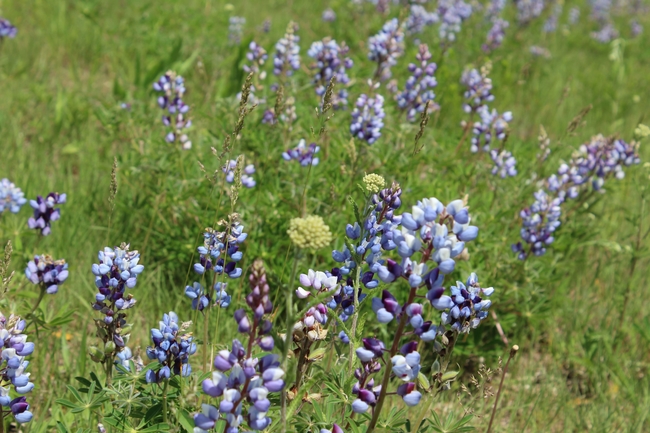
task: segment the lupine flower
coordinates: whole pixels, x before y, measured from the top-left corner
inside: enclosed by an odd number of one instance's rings
[[[610,12],[612,5],[612,0],[590,0],[589,3],[591,7],[591,18],[599,22],[608,21],[610,17]]]
[[[189,111],[190,107],[184,103],[182,99],[186,90],[183,77],[172,71],[169,71],[153,84],[154,91],[162,93],[162,95],[158,97],[157,101],[160,108],[168,112],[162,116],[162,122],[164,126],[172,128],[165,138],[167,142],[172,143],[179,142],[184,150],[189,150],[192,144],[187,135],[186,131],[192,124],[191,120],[187,119],[185,115]]]
[[[228,38],[230,45],[239,45],[241,41],[243,34],[243,28],[246,23],[246,18],[235,16],[229,17]]]
[[[321,428],[320,433],[344,433],[343,429],[339,426],[337,424],[333,424],[332,429],[330,430],[326,429],[322,429]]]
[[[545,0],[516,0],[515,2],[517,9],[517,19],[520,25],[524,25],[529,23],[534,19],[540,16],[543,11],[545,4]]]
[[[630,23],[630,29],[632,37],[637,37],[643,33],[643,26],[636,20],[631,20]]]
[[[523,209],[520,213],[523,224],[521,231],[521,237],[524,243],[528,244],[528,249],[520,242],[512,246],[513,252],[517,253],[519,258],[523,260],[531,253],[537,256],[545,255],[546,247],[554,241],[553,232],[560,226],[561,206],[566,199],[576,199],[590,184],[594,191],[604,192],[603,187],[606,179],[611,176],[621,179],[625,176],[624,167],[641,163],[638,153],[638,143],[634,142],[630,143],[614,138],[607,138],[601,135],[593,136],[589,143],[582,144],[578,151],[574,153],[570,162],[561,164],[558,172],[547,179],[546,184],[548,191],[541,189],[534,194],[535,202],[528,208]]]
[[[334,39],[326,38],[321,41],[317,41],[313,43],[307,53],[307,54],[316,61],[310,65],[310,69],[314,71],[314,76],[312,81],[315,86],[316,94],[322,98],[325,94],[329,83],[332,77],[336,77],[336,84],[339,90],[332,94],[332,104],[335,109],[345,108],[347,104],[348,93],[346,87],[350,80],[347,74],[347,70],[353,66],[353,62],[347,55],[349,48],[342,42],[340,47]]]
[[[482,47],[483,51],[489,52],[501,46],[505,36],[505,31],[509,26],[509,22],[500,18],[495,18],[492,23],[492,26],[487,34],[487,38],[486,42]]]
[[[185,378],[191,374],[191,366],[188,358],[196,352],[196,345],[193,341],[192,333],[186,331],[192,322],[186,322],[179,325],[178,321],[178,317],[175,312],[164,313],[162,321],[159,322],[159,327],[151,329],[151,338],[153,346],[147,348],[147,356],[152,360],[156,360],[160,368],[156,372],[153,368],[148,369],[145,376],[147,383],[158,383],[168,379],[173,375],[181,375]]]
[[[4,211],[9,211],[15,214],[19,212],[21,207],[27,202],[21,189],[17,187],[11,182],[5,178],[0,181],[0,216]]]
[[[453,307],[443,310],[441,317],[443,325],[450,325],[451,329],[459,333],[469,333],[470,329],[475,329],[488,315],[488,310],[491,305],[491,301],[483,298],[491,296],[494,291],[493,287],[485,288],[481,288],[475,273],[472,273],[467,280],[466,285],[459,281],[456,282],[456,286],[451,286],[451,299],[453,302]]]
[[[298,247],[304,249],[316,250],[324,247],[330,244],[332,239],[332,235],[329,228],[320,216],[308,216],[304,218],[294,218],[290,220],[290,226],[287,232],[292,243]]]
[[[192,309],[202,311],[206,308],[209,307],[212,297],[204,291],[203,285],[195,281],[192,286],[186,286],[185,291],[185,295],[191,299],[192,299]],[[218,282],[214,284],[214,296],[215,304],[222,308],[226,308],[230,305],[232,298],[226,291],[227,283]]]
[[[291,76],[295,70],[298,70],[300,66],[300,59],[299,54],[300,48],[298,44],[300,39],[295,33],[295,23],[289,22],[285,35],[276,43],[275,48],[276,50],[273,63],[274,69],[273,71],[276,76]]]
[[[466,69],[461,76],[461,84],[466,87],[463,95],[466,101],[463,105],[463,110],[467,113],[477,113],[481,107],[494,100],[494,95],[491,93],[492,89],[492,81],[487,75],[487,71],[482,69],[480,73],[477,69]]]
[[[271,405],[268,394],[280,392],[284,387],[284,372],[280,367],[279,356],[272,354],[258,357],[248,351],[238,339],[232,341],[232,350],[221,350],[214,359],[215,370],[210,378],[204,380],[202,384],[203,392],[213,398],[221,398],[218,408],[212,405],[202,405],[202,412],[194,415],[195,433],[204,433],[213,428],[218,419],[224,419],[226,423],[224,431],[234,433],[239,431],[239,427],[245,422],[251,430],[264,431],[272,421],[267,415]],[[251,291],[245,300],[252,313],[252,321],[247,310],[241,309],[236,311],[234,316],[240,332],[249,339],[248,348],[257,347],[265,352],[273,351],[272,323],[264,317],[273,311],[263,263],[257,259],[253,265],[250,281]]]
[[[416,56],[417,63],[410,63],[408,69],[412,75],[407,79],[404,90],[398,93],[395,97],[399,108],[407,113],[407,119],[411,122],[415,121],[419,113],[425,111],[426,103],[435,99],[435,94],[432,89],[438,85],[434,74],[438,66],[433,62],[429,62],[432,56],[426,44],[421,44],[417,55]],[[433,104],[429,105],[429,112],[434,110]]]
[[[0,390],[0,404],[7,415],[10,410],[18,424],[30,422],[33,416],[29,409],[30,407],[24,396],[11,399],[9,392],[10,386],[19,394],[25,394],[31,392],[34,387],[34,383],[30,381],[30,374],[26,372],[29,362],[25,358],[33,353],[35,347],[34,343],[27,342],[27,335],[23,334],[27,323],[19,317],[12,315],[8,318],[0,313]]]
[[[230,221],[221,221],[220,224],[226,226],[223,231],[218,231],[211,228],[206,228],[204,234],[204,245],[197,248],[200,256],[199,263],[194,263],[194,270],[197,274],[202,275],[210,270],[218,275],[226,274],[232,279],[240,278],[243,270],[237,266],[238,262],[243,258],[243,254],[240,250],[240,246],[247,237],[247,233],[244,232],[244,226],[238,222],[237,218],[231,218]],[[221,287],[214,287],[220,292]]]
[[[252,40],[249,45],[249,49],[246,55],[246,62],[243,66],[243,70],[247,73],[253,72],[261,80],[265,79],[267,73],[261,69],[265,63],[268,58],[268,55],[264,48],[259,45]]]
[[[253,164],[248,164],[243,168],[241,176],[241,184],[247,188],[253,188],[256,184],[256,182],[251,175],[255,173],[255,168]],[[235,179],[235,169],[237,165],[237,160],[230,160],[223,168],[222,166],[222,170],[226,175],[226,183],[233,183]]]
[[[379,193],[380,191],[384,189],[385,185],[385,179],[381,176],[372,172],[371,174],[366,174],[363,178],[363,182],[367,191],[373,194]]]
[[[549,50],[543,47],[537,46],[531,46],[529,50],[529,51],[533,56],[538,57],[550,58],[551,54]]]
[[[406,33],[409,35],[413,35],[421,33],[425,26],[431,25],[439,21],[438,15],[434,12],[429,12],[421,5],[415,4],[411,4],[409,11],[409,15],[406,20],[405,27]]]
[[[608,43],[615,39],[619,37],[619,33],[614,26],[610,23],[605,23],[599,31],[593,32],[591,33],[591,37],[597,41],[601,43]]]
[[[501,178],[505,178],[508,176],[513,177],[517,174],[516,165],[516,159],[512,156],[511,152],[504,150],[499,151],[493,148],[490,152],[490,156],[495,165],[492,170],[493,176],[498,174]]]
[[[132,289],[136,286],[137,278],[144,270],[144,266],[139,263],[140,255],[137,251],[129,251],[129,244],[123,244],[119,247],[112,248],[106,247],[98,253],[99,263],[92,265],[92,272],[95,276],[95,282],[98,292],[95,297],[95,302],[92,306],[94,310],[101,312],[104,316],[103,320],[96,320],[95,322],[104,345],[102,349],[95,347],[90,348],[91,357],[98,362],[103,362],[106,358],[111,359],[124,349],[130,335],[131,325],[127,324],[125,310],[132,308],[136,301],[130,293],[126,293],[126,289]]]
[[[314,156],[320,151],[320,147],[315,144],[317,143],[310,143],[308,147],[305,140],[301,139],[296,147],[283,152],[282,157],[287,161],[295,160],[300,162],[300,165],[305,166],[305,167],[310,165],[315,166],[319,164],[319,158]]]
[[[28,280],[34,284],[40,285],[48,294],[54,294],[58,292],[59,285],[63,283],[68,277],[68,266],[65,260],[53,260],[51,256],[47,255],[35,255],[33,260],[29,262],[25,270],[25,274]]]
[[[506,5],[506,0],[491,0],[485,10],[485,17],[489,20],[493,21],[499,17],[504,9]]]
[[[17,31],[16,27],[12,25],[9,21],[3,18],[0,18],[0,41],[7,37],[12,39],[16,37]]]
[[[46,236],[51,233],[51,222],[60,219],[60,210],[54,206],[66,203],[67,195],[54,192],[52,192],[44,198],[42,196],[38,196],[36,200],[30,200],[30,206],[34,209],[33,216],[28,219],[28,227],[31,229],[38,229],[41,231],[41,235]]]
[[[326,22],[334,22],[336,19],[336,13],[330,8],[323,10],[322,16],[322,20]]]
[[[577,23],[580,17],[580,9],[577,7],[572,7],[569,12],[569,24],[573,24]]]
[[[384,125],[383,121],[385,114],[383,107],[384,103],[384,97],[376,93],[373,97],[365,94],[361,94],[357,100],[355,106],[352,112],[352,119],[350,127],[350,133],[355,137],[365,141],[369,144],[374,144],[381,136],[381,130]]]
[[[443,42],[452,42],[456,40],[456,35],[460,32],[462,22],[468,19],[472,13],[472,8],[470,4],[466,3],[462,0],[440,0],[438,3],[438,7],[437,12],[440,17],[441,23],[439,30],[439,35]]]
[[[398,58],[402,56],[404,52],[404,31],[397,18],[395,18],[386,22],[380,31],[375,35],[369,38],[368,43],[369,50],[368,57],[370,60],[376,62],[377,66],[375,77],[383,81],[391,78],[391,67],[395,65]]]
[[[490,111],[487,105],[483,105],[478,111],[480,117],[480,121],[474,123],[473,132],[473,136],[471,140],[471,150],[474,154],[481,149],[486,152],[489,152],[494,138],[499,141],[504,142],[508,134],[509,122],[512,121],[512,112],[507,112],[500,114],[494,109]]]
[[[543,26],[543,32],[547,33],[551,33],[556,31],[560,15],[561,15],[563,7],[563,3],[557,2],[554,6],[551,15],[548,17]]]
[[[415,389],[415,383],[409,382],[398,387],[397,392],[398,395],[401,396],[406,405],[411,406],[416,406],[419,402],[422,396],[420,392]]]

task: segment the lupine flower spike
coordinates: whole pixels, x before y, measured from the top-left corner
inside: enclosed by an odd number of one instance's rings
[[[351,113],[352,119],[350,127],[350,132],[353,137],[366,141],[370,145],[375,143],[381,136],[381,130],[384,125],[383,120],[385,116],[384,107],[384,98],[379,93],[369,95],[365,94],[361,94],[355,103],[355,107]],[[368,82],[372,92],[379,87],[379,83]]]
[[[147,355],[149,359],[158,361],[157,369],[149,368],[145,375],[147,383],[158,383],[168,379],[173,375],[181,375],[185,377],[191,374],[191,366],[189,363],[189,357],[195,353],[197,349],[191,333],[187,332],[187,328],[191,325],[192,322],[178,323],[178,317],[175,312],[170,312],[163,315],[163,319],[159,323],[159,327],[151,329],[151,338],[153,346],[147,348]]]
[[[0,43],[4,38],[8,38],[12,39],[16,37],[17,31],[16,27],[12,25],[9,21],[3,18],[0,18]]]
[[[395,97],[399,108],[406,112],[408,122],[414,122],[425,109],[427,102],[432,101],[436,97],[433,89],[438,85],[434,74],[437,68],[435,62],[429,62],[432,56],[426,44],[421,44],[417,55],[416,56],[417,63],[410,63],[408,69],[412,75],[407,79],[404,90],[398,93]],[[429,111],[435,111],[434,104],[429,104]]]
[[[368,44],[369,49],[368,58],[376,63],[377,67],[374,78],[383,81],[387,80],[392,76],[391,69],[396,63],[398,58],[402,56],[404,52],[404,29],[396,17],[384,24],[383,28],[374,36],[370,37]]]
[[[315,60],[310,67],[314,72],[313,83],[315,87],[316,94],[322,98],[324,97],[329,83],[333,76],[336,78],[336,85],[338,90],[332,95],[332,104],[335,109],[341,109],[346,107],[348,103],[348,92],[346,87],[350,81],[346,71],[353,66],[353,62],[347,55],[349,49],[343,41],[339,46],[335,40],[326,38],[321,41],[314,42],[306,54]]]
[[[17,187],[11,182],[5,178],[0,181],[0,216],[3,212],[7,211],[15,214],[19,212],[21,208],[27,201],[21,189]]]
[[[28,227],[31,229],[40,229],[41,235],[46,236],[51,233],[51,222],[58,220],[60,217],[60,210],[54,206],[64,204],[67,198],[66,194],[61,194],[54,192],[52,192],[44,198],[42,196],[38,196],[36,200],[30,200],[30,205],[34,210],[33,217],[30,217],[28,221]]]
[[[55,260],[50,256],[44,254],[40,256],[36,255],[33,260],[29,262],[25,270],[25,274],[28,280],[34,284],[39,285],[48,294],[57,294],[60,285],[68,279],[68,264],[63,260]]]
[[[25,358],[33,353],[35,346],[33,342],[27,342],[27,335],[23,334],[27,323],[19,317],[12,315],[8,318],[0,313],[0,360],[0,405],[5,414],[12,413],[17,423],[25,423],[30,422],[33,416],[25,396],[20,396],[12,399],[9,394],[11,386],[17,394],[21,395],[31,392],[34,387],[34,383],[30,381],[30,374],[26,372],[29,362]]]
[[[308,147],[305,140],[301,139],[296,147],[289,149],[285,152],[283,152],[282,157],[287,161],[295,160],[299,162],[301,166],[305,166],[306,167],[310,165],[315,166],[319,164],[319,158],[315,156],[320,150],[320,147],[314,143],[310,143]]]
[[[157,100],[158,104],[161,109],[166,110],[166,114],[163,114],[162,119],[163,125],[171,129],[165,137],[166,141],[170,143],[174,143],[179,142],[183,150],[189,150],[192,145],[187,134],[187,130],[192,124],[191,120],[187,119],[186,114],[190,108],[182,99],[186,90],[183,77],[172,71],[169,71],[153,84],[154,90],[162,94]]]
[[[240,177],[242,185],[248,188],[253,188],[256,184],[256,182],[252,176],[255,172],[255,168],[253,164],[249,164],[243,167],[241,177]],[[222,169],[226,176],[226,182],[232,184],[235,180],[235,171],[237,164],[237,160],[229,160],[226,164]]]

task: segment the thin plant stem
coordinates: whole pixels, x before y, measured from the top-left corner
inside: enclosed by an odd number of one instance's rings
[[[350,334],[351,341],[356,341],[356,331],[358,319],[359,311],[359,304],[358,289],[360,286],[360,278],[361,266],[356,266],[356,273],[355,277],[353,298],[354,300],[354,310],[352,318],[352,322],[350,330]],[[355,349],[353,344],[349,344],[350,348],[349,361],[349,367],[350,371],[352,371],[354,356],[354,351]]]
[[[40,291],[39,295],[35,304],[31,310],[29,314],[30,315],[32,315],[36,310],[40,304],[46,292],[44,285],[41,285],[40,287]]]
[[[167,423],[168,419],[168,402],[167,395],[169,383],[169,379],[166,379],[164,384],[163,391],[162,408],[163,422]]]
[[[4,433],[4,411],[1,407],[0,410],[0,433]]]
[[[501,394],[504,382],[505,377],[511,360],[512,360],[519,349],[519,345],[513,345],[510,351],[509,357],[504,368],[498,390],[497,392],[490,419],[486,433],[490,433],[491,431],[497,408],[499,399]]]
[[[296,250],[288,287],[286,303],[286,330],[283,353],[283,370],[287,371],[289,346],[291,346],[293,339],[293,295],[293,290],[292,288],[296,277],[299,255],[297,250]],[[281,432],[286,433],[287,429],[287,392],[284,388],[281,394]]]

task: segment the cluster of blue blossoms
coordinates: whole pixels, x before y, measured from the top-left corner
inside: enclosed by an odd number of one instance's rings
[[[211,228],[206,228],[204,234],[204,245],[197,248],[199,255],[199,262],[194,264],[194,270],[198,275],[208,275],[208,284],[214,289],[214,297],[209,294],[199,282],[194,282],[192,286],[186,286],[185,291],[186,296],[192,299],[192,308],[201,311],[210,306],[210,302],[213,298],[216,305],[225,308],[231,304],[231,296],[226,292],[227,283],[216,280],[224,274],[233,279],[238,279],[242,274],[242,269],[236,265],[243,258],[243,254],[240,250],[240,246],[247,237],[243,226],[234,217],[230,222],[223,221],[219,222],[226,227],[223,231],[217,231]],[[213,279],[209,278],[210,273]]]
[[[137,283],[137,277],[144,271],[144,266],[139,263],[140,255],[137,251],[130,251],[128,244],[123,244],[119,247],[112,248],[106,247],[98,253],[98,263],[92,265],[92,272],[95,276],[95,285],[99,291],[95,297],[95,302],[92,306],[94,310],[101,312],[104,316],[102,320],[96,320],[97,332],[104,345],[102,349],[91,347],[90,352],[93,359],[97,362],[102,362],[106,359],[113,359],[115,355],[123,351],[130,335],[131,325],[127,324],[125,311],[133,307],[136,301],[126,289],[133,289]]]
[[[472,13],[472,6],[462,0],[440,0],[438,3],[438,7],[437,12],[440,18],[441,22],[439,30],[439,35],[442,40],[446,42],[451,42],[455,41],[457,35],[461,29],[462,22],[468,19]]]
[[[0,181],[0,214],[6,211],[9,211],[14,214],[19,212],[22,206],[27,202],[21,189],[15,186],[16,185],[5,178]]]
[[[241,176],[241,182],[244,187],[249,188],[253,188],[256,184],[256,182],[252,176],[255,172],[255,168],[253,164],[248,164],[243,168]],[[237,164],[237,160],[229,160],[226,164],[222,169],[226,176],[226,183],[233,183],[235,179],[235,169]]]
[[[163,320],[159,322],[159,327],[151,329],[151,339],[153,343],[153,347],[148,347],[146,352],[149,359],[157,361],[160,368],[156,370],[150,367],[146,372],[145,376],[147,383],[157,383],[169,379],[172,375],[181,375],[185,377],[189,376],[192,370],[189,361],[189,357],[195,353],[197,348],[191,333],[185,332],[190,323],[184,323],[179,326],[178,317],[173,311],[163,315]]]
[[[553,234],[560,225],[561,205],[568,199],[574,199],[591,186],[594,191],[604,192],[603,186],[608,177],[622,179],[625,175],[624,167],[639,164],[638,143],[628,143],[623,140],[615,138],[608,138],[601,135],[593,136],[589,142],[582,145],[572,157],[569,163],[562,163],[557,173],[550,176],[546,182],[546,189],[540,189],[534,194],[535,200],[533,204],[520,212],[523,225],[521,232],[522,241],[512,245],[513,251],[518,254],[519,259],[524,260],[531,254],[538,256],[545,254],[547,248],[555,239]]]
[[[377,63],[377,69],[374,77],[381,80],[387,80],[392,76],[391,67],[397,63],[397,59],[403,55],[404,51],[404,30],[397,18],[395,18],[385,23],[381,30],[375,35],[369,38],[368,45],[369,49],[368,58]]]
[[[284,388],[284,372],[280,367],[279,357],[272,353],[261,357],[254,356],[252,348],[257,347],[264,352],[269,352],[274,349],[273,339],[271,335],[272,323],[264,317],[272,312],[273,307],[269,297],[269,287],[267,283],[265,270],[261,261],[255,261],[249,279],[251,290],[245,300],[252,313],[252,317],[243,309],[237,310],[234,315],[240,333],[248,337],[248,343],[246,347],[237,339],[233,340],[232,349],[220,351],[214,359],[215,370],[210,378],[204,380],[202,384],[203,392],[212,398],[221,398],[219,405],[203,404],[201,412],[195,415],[195,433],[204,433],[214,428],[218,420],[225,420],[224,433],[238,433],[245,422],[250,430],[261,431],[270,426],[272,419],[266,415],[271,405],[268,394],[279,392]]]
[[[516,0],[515,3],[517,10],[517,20],[520,25],[524,25],[528,23],[541,15],[544,9],[545,5],[545,0]]]
[[[295,70],[298,70],[300,66],[300,55],[299,57],[300,48],[299,44],[300,39],[295,33],[295,24],[291,21],[288,25],[287,30],[283,38],[278,41],[275,46],[275,50],[276,50],[273,62],[273,73],[277,76],[291,76]]]
[[[438,22],[440,17],[434,12],[430,12],[425,9],[424,6],[417,4],[410,4],[409,14],[406,20],[405,26],[407,35],[415,35],[421,33],[425,27]]]
[[[182,99],[186,90],[183,77],[176,75],[173,71],[169,71],[158,80],[153,85],[153,89],[163,94],[158,97],[157,101],[160,108],[168,112],[161,117],[164,126],[171,127],[171,131],[165,137],[166,141],[170,143],[179,142],[184,150],[189,150],[192,145],[185,131],[191,126],[192,122],[185,116],[190,108]]]
[[[28,394],[34,387],[34,383],[30,381],[30,374],[26,372],[29,362],[25,358],[33,353],[35,346],[33,342],[27,342],[27,335],[23,334],[27,323],[18,316],[11,315],[8,319],[0,313],[0,406],[9,409],[18,423],[25,423],[30,422],[33,416],[29,409],[30,407],[24,396],[18,397],[12,399],[9,395],[12,386],[17,394]]]
[[[52,192],[44,198],[42,196],[38,196],[36,200],[30,200],[30,206],[34,209],[33,216],[28,219],[28,227],[31,229],[40,229],[41,235],[46,236],[51,233],[51,222],[60,219],[60,209],[54,207],[58,205],[66,203],[66,194],[61,194],[54,192]]]
[[[12,25],[9,21],[3,18],[0,18],[0,41],[1,41],[5,38],[10,38],[12,39],[16,37],[17,31],[16,27]]]
[[[308,165],[316,166],[319,162],[319,158],[315,156],[320,150],[320,147],[315,143],[310,143],[308,147],[305,140],[301,139],[297,146],[282,153],[282,157],[287,161],[295,160],[299,162],[301,166],[310,166]]]
[[[354,108],[351,114],[352,118],[350,128],[350,132],[353,137],[366,141],[370,145],[376,142],[381,136],[381,130],[384,125],[383,120],[385,116],[384,107],[384,100],[383,95],[377,94],[369,96],[365,94],[361,94],[357,100]]]
[[[49,294],[56,294],[60,285],[68,278],[68,264],[63,260],[53,260],[49,255],[35,255],[33,260],[29,262],[25,270],[25,274],[28,280],[34,284],[41,286],[42,290]]]
[[[411,74],[407,80],[403,91],[397,93],[395,97],[399,108],[406,112],[408,121],[412,122],[416,120],[418,114],[424,112],[427,102],[430,102],[429,111],[433,111],[436,108],[431,104],[435,97],[433,88],[437,86],[437,82],[434,74],[438,66],[433,62],[429,62],[432,56],[426,44],[420,44],[418,53],[416,55],[417,63],[413,63],[409,64],[408,69]]]
[[[347,56],[349,49],[343,41],[340,46],[334,39],[327,38],[320,41],[314,42],[307,53],[315,61],[310,67],[314,72],[313,82],[315,86],[316,94],[322,98],[326,94],[327,87],[332,77],[336,77],[336,83],[338,90],[332,94],[332,106],[336,109],[342,109],[346,107],[348,103],[348,92],[346,88],[350,81],[347,71],[353,66],[353,61]]]

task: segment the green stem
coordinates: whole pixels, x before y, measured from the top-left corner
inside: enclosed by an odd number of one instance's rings
[[[208,306],[208,308],[204,310],[204,314],[203,345],[204,346],[202,362],[202,368],[206,368],[208,361],[208,346],[209,332],[208,334],[209,328],[209,313],[212,307]]]
[[[168,406],[167,395],[169,383],[169,379],[166,379],[164,384],[163,391],[162,412],[163,418],[163,422],[168,422]]]
[[[32,315],[36,310],[40,304],[45,295],[46,291],[45,287],[42,285],[40,287],[40,293],[35,304],[31,310],[29,314],[30,315]]]
[[[114,356],[112,354],[111,356],[106,358],[104,362],[105,366],[106,376],[106,386],[107,388],[111,386],[112,382],[113,366],[113,360]]]
[[[360,286],[360,279],[361,267],[359,263],[356,268],[356,273],[355,277],[353,298],[354,300],[354,310],[352,318],[352,322],[350,330],[350,335],[349,337],[351,342],[356,341],[356,331],[358,319],[359,312],[359,308],[358,289]],[[349,344],[350,348],[349,361],[349,370],[352,371],[354,358],[354,353],[355,349],[354,344]]]
[[[0,408],[0,433],[4,433],[4,410]]]
[[[387,365],[384,368],[384,375],[382,381],[380,394],[377,400],[377,403],[374,409],[371,420],[366,433],[372,433],[376,427],[385,399],[390,378],[393,370]],[[392,358],[398,351],[401,338],[407,322],[407,314],[402,314],[390,351],[388,359]],[[407,302],[403,305],[408,305],[412,303],[416,295],[416,288],[411,288]]]

